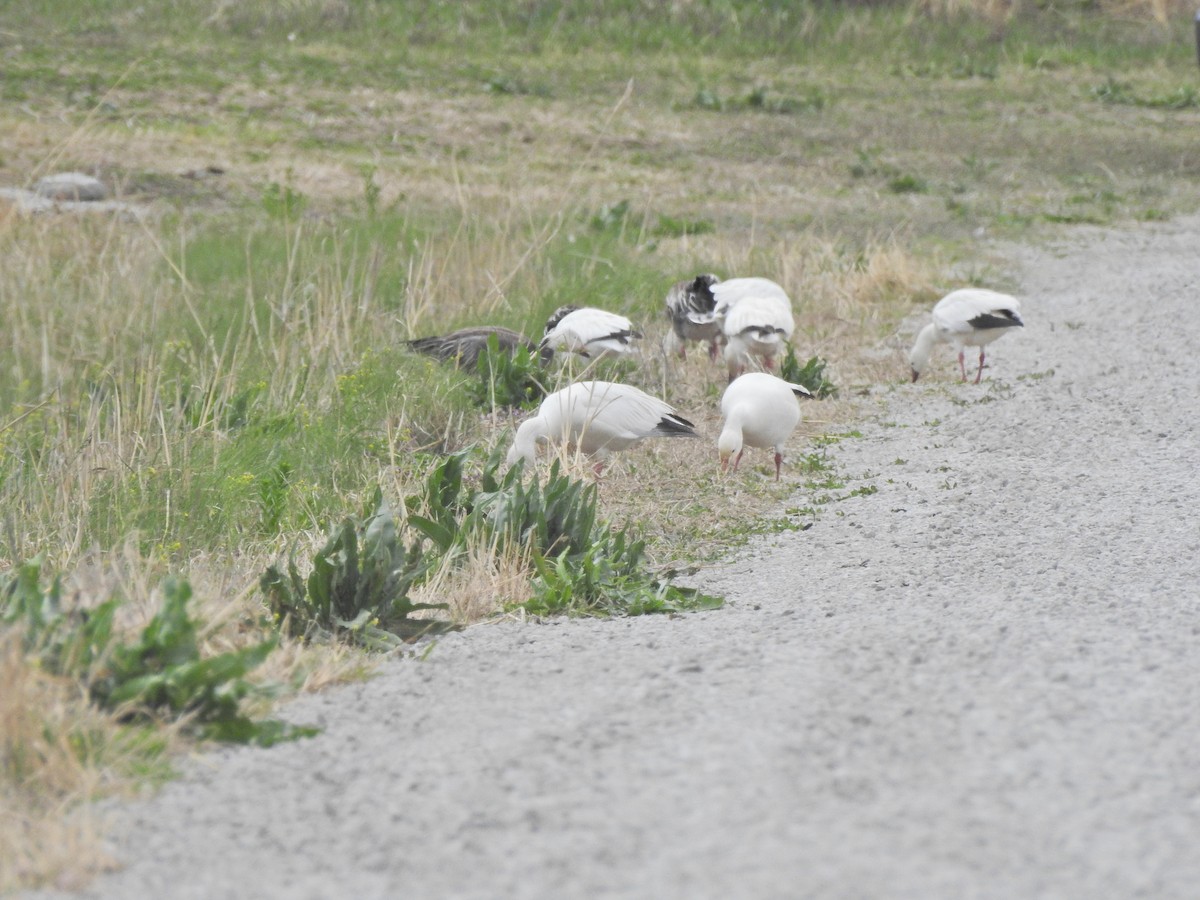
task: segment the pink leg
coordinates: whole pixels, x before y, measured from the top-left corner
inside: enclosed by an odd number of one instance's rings
[[[719,353],[719,347],[716,341],[710,342],[708,354],[709,356],[710,362],[715,362]]]
[[[965,382],[967,379],[965,372],[964,351],[960,350],[958,356],[958,360],[960,364],[960,369],[962,381]]]
[[[980,383],[982,372],[984,365],[984,350],[981,346],[980,350],[979,361],[979,366],[975,382],[976,384]]]
[[[679,355],[682,360],[686,360],[686,345],[681,344],[679,351]]]
[[[780,479],[780,475],[782,460],[782,454],[777,450],[775,454],[776,479],[777,483]]]
[[[764,368],[769,371],[774,369],[774,357],[765,357],[763,361],[764,363]]]
[[[736,472],[740,463],[744,449],[736,454],[733,461],[733,470]]]

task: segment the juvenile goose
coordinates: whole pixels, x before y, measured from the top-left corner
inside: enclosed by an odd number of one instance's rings
[[[721,323],[726,342],[725,356],[729,378],[731,382],[746,370],[753,356],[759,357],[766,369],[773,368],[775,358],[779,356],[794,330],[794,321],[790,299],[781,286],[767,278],[752,277],[732,279],[713,285],[712,290],[716,299],[715,312]]]
[[[686,358],[686,345],[688,341],[709,341],[709,358],[715,360],[723,337],[721,326],[715,313],[716,301],[712,288],[720,279],[714,274],[703,274],[673,284],[665,299],[666,312],[673,330],[668,335],[668,350],[677,350],[681,358]]]
[[[936,343],[949,343],[957,350],[962,380],[967,381],[964,358],[966,346],[979,346],[979,362],[975,383],[979,383],[985,359],[984,346],[1005,334],[1011,328],[1024,326],[1019,314],[1020,305],[1017,299],[1009,295],[986,289],[966,288],[953,291],[941,299],[932,309],[932,322],[924,327],[918,335],[909,357],[913,383],[927,367],[932,349]]]
[[[572,352],[589,359],[626,355],[636,353],[635,340],[643,337],[628,318],[601,309],[589,307],[563,306],[552,313],[546,324],[541,348],[553,352]]]
[[[726,471],[732,457],[735,472],[746,447],[773,448],[777,482],[780,477],[783,446],[800,420],[801,412],[797,396],[812,397],[811,393],[801,385],[790,383],[768,373],[753,372],[742,375],[731,382],[725,391],[721,402],[724,424],[718,440],[718,448],[722,471]]]
[[[649,437],[697,437],[693,423],[680,416],[666,403],[630,385],[603,381],[586,381],[573,384],[546,397],[536,415],[521,424],[506,459],[510,465],[523,458],[529,465],[534,462],[537,444],[542,441],[567,443],[594,458],[597,474],[601,471],[608,454],[626,449]]]
[[[461,368],[474,370],[480,355],[487,346],[489,338],[496,336],[499,349],[511,355],[519,347],[524,347],[532,353],[538,351],[538,345],[521,333],[498,326],[480,326],[461,329],[444,335],[419,338],[404,342],[408,347],[416,352],[433,356],[442,361],[453,361]]]

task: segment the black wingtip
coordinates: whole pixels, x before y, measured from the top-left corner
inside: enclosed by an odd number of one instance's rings
[[[1020,317],[1014,310],[1006,309],[997,309],[987,313],[983,313],[969,320],[968,324],[973,328],[982,330],[1011,327],[1023,327],[1024,324]]]
[[[664,436],[698,436],[693,423],[677,414],[670,414],[663,417],[656,426],[656,432]]]

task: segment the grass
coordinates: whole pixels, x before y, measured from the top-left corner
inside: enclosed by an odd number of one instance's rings
[[[1192,9],[1163,2],[1039,8],[942,2],[844,6],[724,0],[708,3],[355,3],[348,0],[38,3],[16,0],[0,9],[0,186],[28,186],[45,173],[75,168],[99,175],[142,216],[27,216],[0,200],[0,573],[36,557],[63,576],[71,602],[89,610],[117,593],[127,599],[117,631],[132,637],[161,609],[164,577],[186,576],[199,619],[197,651],[208,658],[244,650],[274,634],[257,582],[280,559],[314,560],[346,517],[369,506],[378,488],[397,510],[453,452],[504,446],[519,416],[505,400],[526,397],[526,368],[492,369],[492,382],[402,351],[403,339],[485,322],[536,333],[552,308],[580,300],[631,315],[645,330],[648,353],[624,377],[669,400],[698,425],[702,440],[653,443],[619,457],[594,490],[600,521],[630,525],[645,554],[607,547],[651,573],[715,558],[755,528],[806,527],[829,502],[869,490],[844,487],[822,461],[821,445],[853,433],[858,387],[906,378],[898,323],[963,280],[1003,288],[1007,273],[979,247],[978,233],[1027,240],[1068,224],[1150,221],[1195,209],[1200,199]],[[104,864],[81,801],[166,772],[171,749],[190,739],[172,727],[139,732],[81,700],[77,685],[31,665],[7,632],[2,642],[0,808],[19,811],[0,821],[0,889],[72,878]],[[723,374],[695,352],[685,362],[660,354],[665,290],[680,277],[706,272],[769,275],[790,289],[799,314],[795,360],[813,360],[828,399],[808,404],[782,484],[750,459],[734,477],[720,478],[713,450]],[[427,570],[408,598],[459,625],[522,611],[535,592],[547,611],[574,609],[561,569],[479,532]],[[374,662],[354,649],[286,636],[250,678],[294,692],[365,674]],[[644,584],[580,550],[587,584],[645,607]],[[565,456],[564,473],[589,479],[587,463]],[[264,714],[269,701],[246,698],[249,714]]]

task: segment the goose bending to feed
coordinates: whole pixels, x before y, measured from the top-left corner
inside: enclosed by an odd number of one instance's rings
[[[444,335],[419,338],[404,342],[408,347],[416,352],[432,356],[443,361],[454,361],[460,368],[475,369],[479,357],[486,348],[491,337],[495,337],[500,350],[511,355],[521,346],[533,353],[538,351],[538,345],[521,333],[498,326],[479,326],[461,329]]]
[[[673,284],[665,299],[666,312],[673,328],[668,335],[669,345],[667,350],[677,350],[681,358],[686,358],[686,345],[688,341],[709,342],[709,358],[715,360],[723,338],[721,324],[716,315],[716,298],[712,289],[720,280],[715,274],[703,274]]]
[[[783,446],[802,417],[798,397],[812,397],[811,393],[801,385],[791,383],[767,373],[752,372],[744,374],[730,383],[722,397],[721,406],[724,422],[718,441],[718,448],[722,472],[727,471],[731,458],[735,472],[746,447],[773,448],[776,480],[780,479]]]
[[[563,306],[556,310],[548,319],[541,344],[543,349],[553,352],[573,352],[587,359],[593,359],[637,353],[634,341],[643,337],[628,318],[597,308],[587,307]]]
[[[546,397],[535,415],[521,424],[506,459],[510,465],[523,458],[529,465],[534,462],[537,444],[541,441],[565,443],[594,458],[597,474],[601,471],[608,454],[626,449],[650,437],[697,437],[693,423],[683,418],[667,403],[630,385],[604,381],[586,381],[573,384]]]
[[[913,383],[926,368],[934,345],[938,343],[949,343],[956,349],[963,382],[967,380],[964,358],[966,346],[979,346],[979,358],[975,384],[980,382],[985,360],[984,346],[1004,335],[1012,327],[1023,327],[1019,301],[1012,296],[987,289],[967,288],[953,291],[941,299],[932,309],[932,321],[920,331],[909,356]]]
[[[713,285],[712,290],[716,299],[715,312],[721,323],[726,342],[725,356],[729,378],[731,382],[747,369],[752,357],[759,357],[767,370],[773,368],[775,358],[781,354],[794,329],[794,321],[790,299],[781,286],[767,278],[752,277],[732,279]]]

